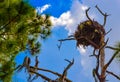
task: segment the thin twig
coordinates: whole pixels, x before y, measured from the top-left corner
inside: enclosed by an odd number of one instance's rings
[[[68,65],[63,72],[62,77],[60,77],[64,79],[65,75],[66,77],[67,72],[74,63],[74,59],[73,58],[72,62],[66,59],[64,60],[70,63]]]
[[[98,82],[96,75],[96,69],[93,69],[92,73],[93,71],[93,77],[95,81],[96,82]]]
[[[112,72],[111,72],[107,70],[105,71],[109,74],[110,74],[119,80],[120,80],[120,77]]]
[[[75,38],[68,38],[64,39],[57,40],[60,41],[66,41],[71,40],[75,40]]]
[[[58,49],[60,50],[60,49],[62,45],[62,41],[61,40],[59,45],[57,44]]]
[[[90,6],[86,11],[86,16],[92,24],[93,24],[93,23],[91,19],[88,14],[88,12],[90,8]]]
[[[112,29],[111,29],[106,33],[104,34],[106,35],[112,31]]]
[[[104,47],[107,48],[114,50],[120,50],[120,48],[116,48],[109,46]]]

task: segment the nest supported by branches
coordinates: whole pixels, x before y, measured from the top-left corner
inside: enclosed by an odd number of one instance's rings
[[[93,49],[100,49],[101,46],[104,40],[104,36],[111,31],[111,29],[106,33],[104,28],[106,23],[107,16],[110,16],[106,13],[103,13],[99,8],[97,5],[95,6],[97,9],[101,14],[102,15],[104,16],[104,21],[102,25],[96,21],[93,20],[89,17],[88,12],[90,8],[89,8],[85,11],[86,15],[86,16],[88,20],[84,21],[78,25],[77,29],[74,34],[65,39],[60,39],[59,42],[60,40],[60,45],[58,45],[58,48],[60,48],[62,43],[62,41],[72,40],[76,40],[77,42],[77,47],[79,47],[79,45],[83,45],[83,47],[91,46],[95,48]]]
[[[99,49],[100,48],[102,35],[106,34],[105,33],[105,31],[103,27],[103,26],[96,21],[92,21],[88,20],[86,21],[85,21],[79,24],[75,33],[74,36],[77,42],[77,47],[79,47],[79,45],[83,45],[85,47],[90,45],[96,49]]]

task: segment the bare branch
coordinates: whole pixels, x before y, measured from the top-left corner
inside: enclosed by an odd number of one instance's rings
[[[98,82],[98,79],[96,77],[96,69],[93,69],[92,74],[93,72],[93,77],[95,81],[96,82]]]
[[[110,74],[119,80],[120,80],[120,77],[112,72],[111,72],[107,70],[105,71],[109,74]]]
[[[68,38],[74,37],[74,35],[69,35]]]
[[[60,74],[56,72],[51,71],[51,70],[39,68],[36,68],[32,66],[29,67],[32,68],[42,71],[48,72],[58,76],[58,77],[62,77],[62,74]],[[68,82],[72,82],[72,81],[66,78],[64,79]]]
[[[60,49],[62,45],[62,41],[61,40],[59,45],[57,44],[58,49],[60,50]]]
[[[57,40],[61,43],[58,45],[57,46],[60,51],[60,49],[62,45],[63,40],[64,41],[71,40],[75,40],[74,36],[73,38],[69,38],[69,37],[65,39],[63,39]],[[72,37],[72,36],[73,35],[69,36]]]
[[[107,16],[110,16],[106,13],[103,13],[97,5],[95,6],[100,13],[104,16],[104,22],[102,26],[104,27],[106,23]]]
[[[93,54],[88,57],[90,57],[95,56],[97,59],[98,56],[98,54],[97,56],[95,52],[96,50],[95,48],[93,51]]]
[[[107,48],[114,50],[119,50],[120,52],[120,49],[118,48],[116,48],[109,46],[104,47]]]
[[[120,50],[119,50],[115,52],[108,62],[104,67],[104,69],[108,69],[107,68],[111,63],[116,56],[120,51]]]
[[[30,68],[35,68],[35,69],[47,72],[51,73],[60,77],[62,75],[56,72],[54,72],[52,71],[47,69],[37,68],[33,66],[30,66]]]
[[[93,23],[91,19],[88,14],[88,12],[90,8],[90,7],[85,11],[86,15],[86,16],[93,25]]]
[[[75,38],[68,38],[64,39],[61,39],[57,41],[64,41],[71,40],[75,40]]]
[[[29,71],[39,76],[43,79],[49,82],[52,81],[51,79],[45,76],[34,71]]]
[[[73,58],[72,62],[66,59],[64,60],[70,63],[68,65],[63,72],[62,77],[63,79],[65,75],[66,77],[67,72],[74,63],[74,59]]]
[[[106,35],[112,31],[112,29],[111,29],[106,33],[104,34]]]
[[[20,69],[21,71],[23,67],[26,67],[26,69],[29,69],[30,62],[30,58],[26,56],[24,59],[23,64],[18,66],[16,69],[19,73]]]

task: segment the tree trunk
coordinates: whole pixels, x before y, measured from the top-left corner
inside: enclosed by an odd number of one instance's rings
[[[105,62],[105,54],[104,47],[103,47],[105,44],[104,39],[104,35],[102,35],[101,44],[102,50],[101,48],[100,55],[100,65],[101,69],[100,82],[105,82],[105,77],[106,69],[104,68]]]

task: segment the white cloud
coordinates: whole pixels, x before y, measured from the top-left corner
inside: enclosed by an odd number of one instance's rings
[[[37,7],[36,9],[36,12],[41,14],[42,13],[46,10],[52,5],[49,4],[47,4],[41,7]]]
[[[75,0],[75,2],[74,0],[70,10],[61,14],[59,18],[58,18],[51,16],[51,20],[53,24],[53,28],[60,27],[60,26],[62,27],[66,27],[64,28],[68,31],[68,35],[73,34],[74,34],[75,31],[79,23],[85,20],[86,20],[85,10],[88,8],[87,6],[82,4],[77,0]],[[80,62],[83,68],[83,71],[88,73],[84,75],[90,76],[91,74],[91,69],[93,68],[92,65],[93,64],[91,59],[89,59],[89,53],[87,52],[86,51],[83,47],[84,46],[79,46],[79,47],[78,49],[81,55],[81,60]]]
[[[85,13],[85,9],[87,9],[87,6],[81,4],[79,1],[75,0],[73,3],[73,4],[70,11],[65,12],[62,14],[61,14],[59,18],[53,17],[52,15],[51,20],[53,24],[53,27],[57,27],[64,26],[66,30],[68,30],[69,33],[67,34],[73,34],[75,32],[77,25],[81,22],[86,18]]]
[[[73,22],[70,11],[66,11],[68,12],[65,12],[58,18],[51,16],[51,20],[53,24],[53,27],[66,26],[72,23],[73,23]]]

